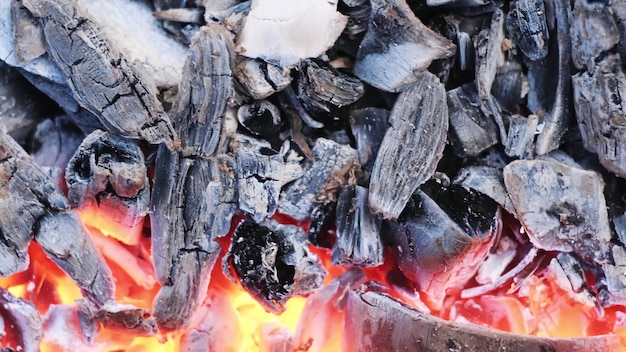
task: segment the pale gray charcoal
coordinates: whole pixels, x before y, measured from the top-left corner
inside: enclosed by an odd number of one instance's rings
[[[495,78],[493,82],[491,92],[493,96],[497,101],[502,110],[512,114],[520,113],[524,102],[522,100],[526,94],[527,85],[526,78],[524,74],[521,60],[515,56],[511,55],[507,55],[503,65],[498,67]]]
[[[608,306],[616,304],[622,305],[626,303],[626,250],[623,246],[613,245],[611,249],[612,259],[613,257],[613,263],[602,265],[606,280],[606,292],[603,298],[603,305]]]
[[[372,212],[380,214],[386,219],[396,219],[415,190],[432,176],[443,153],[448,127],[448,111],[445,88],[433,74],[426,72],[420,75],[418,81],[408,89],[399,95],[391,112],[389,120],[390,126],[386,133],[377,155],[371,176],[369,187],[369,206]]]
[[[626,177],[626,148],[625,135],[620,121],[626,112],[626,102],[615,97],[626,96],[626,76],[623,71],[623,65],[618,54],[613,54],[607,56],[597,63],[593,71],[579,73],[573,76],[572,81],[574,93],[574,105],[578,122],[585,148],[590,151],[597,153],[601,164],[608,170],[622,177]]]
[[[241,146],[236,151],[238,196],[240,209],[249,214],[257,223],[272,216],[278,208],[280,192],[285,185],[303,176],[304,173],[298,159],[294,157],[295,153],[289,149],[289,143],[283,144],[282,148],[277,152],[259,143],[251,146]]]
[[[462,289],[476,273],[480,265],[485,259],[501,229],[501,213],[496,202],[486,196],[458,185],[445,187],[436,181],[430,181],[417,190],[407,205],[397,222],[388,222],[387,240],[398,262],[398,266],[405,276],[418,287],[423,294],[421,298],[430,303],[430,307],[441,307],[448,290]]]
[[[336,224],[337,238],[332,251],[332,261],[334,265],[347,266],[374,267],[383,263],[384,250],[380,235],[381,219],[370,213],[367,205],[368,189],[357,185],[349,185],[342,188],[337,201],[336,216]]]
[[[452,56],[455,52],[455,47],[453,43],[424,25],[414,14],[405,0],[371,0],[372,9],[368,29],[359,47],[354,68],[354,72],[357,77],[371,85],[384,91],[397,92],[404,90],[414,83],[422,79],[419,73],[427,68],[433,60]]]
[[[300,221],[310,217],[314,204],[316,194],[321,191],[323,187],[331,177],[335,173],[353,162],[357,159],[357,154],[355,150],[348,146],[339,144],[333,141],[323,138],[318,138],[312,150],[313,160],[307,160],[303,166],[304,172],[304,176],[298,179],[283,189],[279,201],[278,211]]]
[[[619,30],[620,39],[626,38],[626,3],[622,1],[618,0],[612,0],[608,2],[608,6],[609,6]],[[623,58],[626,53],[626,40],[620,40],[617,45],[617,47]]]
[[[254,135],[269,138],[275,138],[279,133],[285,123],[278,108],[268,100],[258,100],[249,104],[241,105],[237,111],[237,119],[240,125],[249,132]]]
[[[264,99],[275,93],[280,91],[287,87],[291,82],[292,78],[290,74],[290,70],[268,63],[260,59],[238,58],[240,60],[235,66],[233,70],[233,75],[246,93],[255,100]]]
[[[545,113],[541,122],[541,131],[536,138],[535,152],[539,155],[545,154],[559,147],[562,139],[567,130],[570,119],[571,89],[571,59],[572,45],[570,37],[570,24],[571,12],[569,6],[561,0],[547,0],[553,12],[556,25],[554,29],[555,35],[550,34],[549,53],[545,58],[531,65],[531,69],[534,65],[545,65],[546,69],[542,76],[534,78],[542,81],[538,84],[546,85],[549,92],[536,91],[536,94],[545,94],[547,104],[543,109]],[[530,89],[533,91],[533,84]]]
[[[572,60],[574,65],[579,69],[591,72],[594,70],[595,62],[598,57],[615,46],[620,41],[620,35],[618,27],[613,17],[612,12],[608,6],[602,3],[594,2],[590,2],[586,0],[575,0],[573,9],[571,22]]]
[[[7,348],[11,351],[38,352],[40,349],[40,344],[43,334],[43,326],[41,317],[37,309],[33,304],[22,299],[14,296],[6,289],[0,287],[0,338],[3,342],[3,346]]]
[[[369,107],[350,111],[350,125],[352,133],[355,139],[359,162],[363,169],[370,171],[374,164],[375,159],[385,134],[388,127],[389,111],[385,109]]]
[[[232,94],[232,72],[234,53],[234,45],[232,41],[232,34],[219,24],[209,24],[201,29],[193,39],[185,64],[183,74],[183,80],[179,89],[178,103],[172,114],[175,127],[181,138],[181,148],[184,156],[210,157],[216,151],[219,140],[223,117],[228,102]]]
[[[545,160],[518,160],[510,163],[504,168],[504,181],[520,221],[533,244],[541,249],[576,253],[588,261],[603,264],[609,260],[611,234],[603,191],[604,183],[599,173],[584,170],[555,161]]]
[[[447,92],[447,104],[449,112],[449,129],[448,133],[451,143],[455,149],[457,156],[461,158],[470,157],[475,157],[485,150],[498,143],[499,135],[499,129],[494,120],[489,116],[485,116],[481,108],[481,101],[475,83],[468,83],[464,85]]]
[[[478,94],[481,99],[487,99],[491,94],[491,89],[499,66],[503,64],[502,42],[504,38],[504,13],[497,8],[492,15],[491,21],[489,26],[478,33],[474,40],[474,47],[476,48],[475,69],[475,73],[476,77],[475,81]]]
[[[531,60],[538,60],[544,58],[548,52],[549,33],[546,21],[546,12],[544,0],[514,0],[509,4],[510,9],[507,15],[505,24],[507,31],[524,55]]]
[[[25,65],[46,53],[43,32],[38,20],[25,8],[21,0],[11,0],[11,12],[13,31],[13,41],[14,55],[21,65]]]
[[[508,212],[511,214],[516,215],[515,209],[505,187],[503,174],[502,170],[489,166],[471,166],[460,169],[453,182],[462,186],[473,190],[483,194],[489,197],[495,201]]]
[[[555,258],[551,259],[547,269],[556,279],[554,283],[570,296],[571,300],[590,307],[597,307],[601,316],[604,313],[592,290],[586,278],[583,265],[576,257],[569,253],[561,252]]]
[[[177,137],[169,118],[157,98],[157,91],[152,78],[128,61],[125,56],[116,46],[112,45],[98,27],[75,0],[29,0],[26,5],[33,15],[40,18],[44,30],[47,52],[63,72],[76,100],[86,109],[96,115],[107,128],[116,133],[129,138],[140,138],[155,144],[164,142],[171,148],[175,148]]]
[[[318,257],[309,251],[305,235],[301,228],[293,225],[281,225],[271,219],[258,224],[250,220],[244,220],[237,226],[227,255],[224,259],[234,273],[245,290],[254,298],[269,312],[278,314],[284,311],[287,299],[293,296],[309,294],[322,286],[326,273]]]
[[[515,114],[508,118],[509,128],[508,126],[507,140],[503,142],[506,154],[512,157],[526,158],[533,155],[533,142],[538,129],[539,119],[537,115],[531,114],[526,117]]]

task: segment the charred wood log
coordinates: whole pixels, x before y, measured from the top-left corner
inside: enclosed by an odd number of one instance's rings
[[[538,60],[543,58],[547,55],[548,51],[549,34],[546,19],[546,10],[544,4],[544,0],[515,0],[510,3],[510,9],[507,15],[505,24],[507,31],[512,38],[526,57],[532,60]]]
[[[157,98],[156,88],[152,79],[137,67],[132,65],[118,49],[112,45],[94,22],[75,0],[32,0],[25,4],[34,16],[39,17],[43,27],[47,50],[53,60],[63,72],[76,100],[85,108],[97,116],[103,124],[116,133],[129,138],[141,138],[156,144],[164,142],[171,148],[176,147],[176,134],[167,115]]]
[[[545,160],[518,160],[510,163],[504,169],[504,179],[506,187],[517,213],[518,218],[535,246],[546,250],[574,252],[591,262],[602,264],[609,260],[611,234],[603,190],[604,184],[601,177],[598,173],[581,169],[555,161]]]
[[[322,285],[326,272],[317,257],[309,251],[306,241],[306,236],[299,227],[291,225],[281,225],[271,220],[258,224],[246,219],[237,226],[228,254],[225,258],[225,263],[230,265],[242,285],[266,310],[277,314],[282,312],[287,299],[292,296],[309,294]]]
[[[42,320],[36,308],[30,303],[14,296],[8,291],[0,287],[0,328],[0,339],[4,348],[14,351],[35,352],[39,351],[41,341],[43,332]],[[7,332],[7,326],[9,331]]]
[[[354,72],[357,77],[371,85],[384,91],[397,92],[404,90],[413,84],[423,79],[421,74],[415,72],[424,71],[433,60],[451,56],[455,53],[455,46],[448,40],[430,29],[421,23],[404,0],[385,1],[381,0],[373,0],[368,30],[359,47],[354,68]]]
[[[389,119],[390,127],[386,132],[375,161],[370,180],[369,206],[372,212],[381,214],[385,219],[396,219],[415,190],[433,175],[438,162],[442,156],[448,127],[448,110],[445,89],[436,76],[427,72],[422,74],[417,82],[399,96],[394,106]]]

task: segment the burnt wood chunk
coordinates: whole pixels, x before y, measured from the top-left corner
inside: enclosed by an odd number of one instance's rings
[[[357,158],[356,151],[348,146],[342,145],[330,140],[323,138],[318,138],[312,150],[312,153],[315,159],[306,161],[303,167],[304,171],[304,175],[289,185],[285,187],[281,193],[278,210],[282,213],[290,216],[298,220],[303,220],[309,217],[314,206],[315,197],[319,192],[323,192],[323,188],[331,177],[341,169],[352,163]]]
[[[618,55],[613,54],[604,58],[596,64],[594,71],[579,73],[573,76],[572,81],[574,92],[574,104],[576,116],[583,140],[585,148],[590,151],[597,153],[601,164],[608,170],[622,177],[626,177],[626,147],[623,116],[626,112],[626,103],[619,97],[626,96],[626,76],[623,70],[623,64]]]
[[[46,51],[45,46],[43,32],[38,20],[27,10],[21,0],[15,0],[11,2],[11,15],[13,35],[13,43],[14,55],[20,64],[25,65],[37,58],[45,54]]]
[[[3,348],[7,348],[15,351],[34,352],[38,352],[43,334],[43,329],[41,317],[35,306],[28,302],[14,296],[8,291],[0,287],[0,328],[0,339],[3,343]]]
[[[100,328],[100,324],[110,330],[134,334],[138,336],[152,336],[157,333],[157,329],[155,320],[147,310],[130,305],[110,301],[99,307],[94,307],[83,300],[76,300],[78,321],[86,341],[92,344]]]
[[[304,173],[298,159],[293,157],[296,153],[289,149],[289,144],[285,143],[279,152],[260,145],[248,147],[244,146],[237,149],[237,177],[239,208],[250,215],[257,223],[272,216],[277,209],[281,189],[287,184],[303,176]]]
[[[414,83],[422,79],[418,72],[424,71],[434,60],[452,56],[455,52],[455,47],[453,43],[424,25],[414,14],[405,0],[371,0],[372,6],[368,29],[359,47],[354,68],[354,72],[357,77],[371,85],[384,91],[397,92],[404,90]]]
[[[615,46],[619,42],[620,38],[619,30],[609,6],[602,3],[594,2],[590,2],[586,0],[575,0],[574,4],[572,21],[571,25],[572,49],[572,60],[576,68],[589,71],[593,71],[596,59],[602,54]]]
[[[275,93],[280,91],[287,87],[291,82],[292,78],[290,74],[290,70],[271,64],[259,59],[254,59],[244,58],[236,64],[233,74],[237,81],[243,88],[246,93],[255,100],[264,99]]]
[[[346,309],[346,323],[344,333],[344,341],[351,341],[345,345],[345,352],[375,351],[382,352],[402,351],[409,352],[444,352],[457,351],[461,352],[480,351],[535,352],[601,352],[619,349],[621,338],[617,335],[609,335],[581,338],[549,338],[508,333],[468,324],[447,321],[416,310],[388,296],[374,292],[349,292]]]
[[[502,11],[498,9],[493,12],[489,27],[484,29],[478,33],[474,40],[474,47],[476,48],[475,71],[476,78],[475,81],[478,94],[481,99],[487,99],[491,94],[491,90],[497,71],[497,67],[502,65],[502,42],[504,38],[504,15]]]
[[[498,143],[499,135],[499,129],[495,122],[490,116],[486,116],[480,107],[481,102],[475,83],[469,83],[454,89],[447,92],[447,102],[449,113],[449,135],[457,155],[462,158],[469,157],[474,157],[490,147]]]
[[[515,0],[510,3],[510,9],[507,15],[505,24],[508,33],[512,38],[526,57],[532,60],[538,60],[544,58],[548,52],[549,33],[546,21],[546,12],[544,0]]]
[[[435,310],[439,310],[448,291],[459,290],[475,275],[480,265],[485,259],[499,233],[501,225],[501,215],[497,204],[486,196],[458,185],[444,187],[437,181],[430,181],[419,190],[413,196],[397,222],[388,222],[389,231],[386,235],[403,274],[417,286]]]
[[[300,76],[296,81],[298,95],[307,110],[311,112],[317,111],[326,112],[330,112],[331,107],[342,107],[353,103],[359,99],[364,95],[364,85],[360,80],[347,74],[340,72],[329,65],[317,60],[304,60],[299,66]]]
[[[388,127],[389,111],[384,109],[376,108],[365,108],[356,110],[350,111],[350,127],[355,139],[359,163],[361,164],[363,169],[369,170],[373,167],[376,156],[386,131]]]
[[[25,4],[32,14],[40,19],[44,32],[47,52],[66,77],[67,83],[73,91],[74,98],[86,109],[96,115],[105,126],[113,132],[129,138],[140,138],[154,144],[164,142],[171,148],[176,147],[176,135],[169,118],[157,98],[157,90],[151,77],[127,60],[124,54],[116,46],[112,45],[94,22],[81,7],[79,3],[73,0],[30,0]]]
[[[622,305],[626,304],[626,249],[622,246],[613,245],[611,250],[614,263],[604,265],[603,269],[606,279],[606,288],[607,292],[602,297],[604,307],[616,304]]]
[[[589,261],[604,264],[609,260],[611,233],[609,226],[606,203],[603,193],[604,182],[598,173],[581,169],[555,161],[545,160],[518,160],[510,163],[504,169],[504,179],[506,187],[517,213],[517,217],[524,227],[532,243],[542,249],[555,251],[574,252]]]
[[[569,253],[561,252],[554,258],[550,262],[547,269],[549,274],[554,277],[554,283],[570,296],[573,302],[574,301],[592,308],[598,307],[600,310],[602,309],[593,292],[586,278],[582,263],[575,257]]]
[[[332,260],[334,265],[371,267],[380,265],[383,261],[383,247],[380,235],[381,219],[370,213],[367,205],[368,189],[359,185],[344,186],[339,194],[336,211],[336,224],[337,238],[332,253]]]
[[[515,209],[505,187],[503,172],[495,167],[487,166],[470,166],[460,170],[454,180],[454,183],[481,193],[487,196],[495,201],[507,211],[515,216]]]
[[[519,115],[513,115],[509,117],[509,124],[507,136],[507,140],[503,143],[505,147],[505,153],[510,156],[515,157],[525,158],[533,154],[533,143],[539,121],[538,115],[531,114],[527,117]]]
[[[520,113],[524,102],[523,99],[526,94],[525,90],[527,86],[526,78],[524,72],[524,68],[520,59],[515,56],[507,55],[503,65],[498,68],[495,78],[493,82],[491,92],[494,97],[503,111],[512,114]]]
[[[289,297],[307,294],[322,286],[326,272],[318,258],[309,251],[306,240],[306,236],[299,227],[291,225],[281,225],[271,220],[258,224],[250,220],[245,220],[238,225],[231,243],[228,255],[225,259],[233,269],[242,286],[269,312],[280,313],[285,309],[284,305]]]
[[[194,37],[184,66],[182,83],[179,89],[178,103],[172,116],[177,131],[181,138],[181,147],[184,156],[196,156],[205,158],[213,155],[217,148],[220,137],[223,117],[228,102],[232,94],[232,71],[234,56],[234,46],[231,33],[226,30],[222,25],[211,24],[202,28]]]
[[[438,162],[442,156],[448,128],[448,108],[446,102],[446,93],[444,87],[432,73],[424,72],[415,84],[399,95],[389,118],[390,127],[386,132],[375,161],[370,180],[369,206],[372,212],[380,214],[387,219],[395,219],[399,216],[408,200],[416,189],[434,174]]]

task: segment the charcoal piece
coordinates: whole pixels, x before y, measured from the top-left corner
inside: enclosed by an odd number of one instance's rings
[[[404,0],[385,1],[381,0],[371,0],[372,9],[368,30],[359,47],[354,68],[354,72],[357,77],[371,85],[382,90],[392,92],[398,92],[406,89],[413,84],[423,79],[419,72],[424,71],[430,64],[434,60],[452,56],[455,52],[455,46],[448,40],[421,23]]]
[[[381,219],[370,213],[367,204],[368,190],[364,187],[352,185],[343,187],[339,194],[336,210],[336,222],[337,238],[332,251],[332,260],[334,265],[350,266],[373,267],[383,263],[383,247],[380,235]]]
[[[522,99],[525,94],[526,78],[523,72],[522,64],[520,60],[513,56],[507,58],[502,66],[498,67],[491,91],[501,109],[511,114],[520,113],[520,106],[523,102]]]
[[[16,351],[33,352],[38,352],[43,333],[42,321],[39,313],[36,308],[30,303],[14,296],[4,288],[0,288],[0,339],[3,343],[3,348],[11,348]],[[7,335],[7,327],[9,331]]]
[[[615,46],[620,40],[620,35],[618,27],[608,6],[602,3],[594,2],[590,2],[586,0],[575,0],[572,15],[571,31],[572,59],[573,63],[577,68],[582,70],[593,71],[596,59],[604,52],[609,50]]]
[[[444,87],[432,73],[424,72],[415,84],[399,95],[389,117],[390,127],[386,132],[375,161],[370,180],[369,206],[372,212],[381,214],[386,219],[397,219],[411,195],[420,185],[431,177],[435,171],[438,162],[442,156],[448,128],[448,108],[446,102],[446,95]]]
[[[308,126],[314,129],[320,129],[325,127],[324,123],[315,119],[307,110],[302,102],[298,99],[298,95],[291,86],[284,88],[279,95],[279,102],[284,112],[290,116],[293,121],[300,120],[304,122]],[[292,121],[292,129],[294,124]]]
[[[481,102],[475,83],[469,83],[454,89],[447,92],[447,104],[449,112],[449,134],[451,142],[455,149],[456,155],[461,158],[471,157],[475,157],[485,150],[498,143],[499,131],[498,127],[493,119],[489,116],[485,116],[481,108]]]
[[[572,81],[574,92],[574,105],[578,122],[585,148],[590,151],[597,153],[601,164],[608,170],[622,177],[626,177],[626,146],[622,120],[626,109],[626,104],[619,97],[626,96],[626,76],[623,71],[623,65],[618,55],[614,54],[606,57],[596,64],[594,71],[579,73],[573,76]]]
[[[283,189],[279,201],[279,212],[290,216],[298,220],[303,220],[309,217],[314,206],[314,202],[316,194],[321,191],[323,187],[333,174],[355,161],[357,157],[355,150],[348,146],[342,145],[324,138],[318,138],[312,150],[313,160],[307,160],[303,166],[304,172],[304,176],[298,179]]]
[[[169,119],[156,97],[157,92],[151,77],[129,62],[121,51],[112,45],[95,24],[79,6],[76,2],[69,0],[33,0],[25,4],[32,14],[40,18],[44,31],[47,51],[52,59],[63,72],[76,100],[86,109],[96,115],[105,126],[115,133],[131,138],[141,138],[151,143],[157,144],[163,142],[167,143],[169,147],[174,148],[177,137]]]
[[[549,33],[546,21],[546,10],[544,4],[544,0],[515,0],[510,3],[510,9],[507,15],[505,24],[508,33],[526,57],[534,61],[544,58],[548,52]]]
[[[582,263],[575,257],[568,253],[561,252],[554,258],[550,262],[547,269],[553,274],[556,280],[554,280],[555,284],[562,288],[564,292],[567,292],[573,300],[587,306],[602,309],[594,295],[586,278]]]
[[[299,67],[300,74],[296,82],[298,96],[306,109],[312,113],[328,113],[332,107],[342,107],[353,103],[359,99],[364,95],[364,86],[361,81],[347,74],[339,72],[329,65],[317,60],[303,60]]]
[[[174,107],[173,120],[177,131],[181,138],[181,148],[185,156],[196,156],[205,158],[213,155],[217,148],[221,132],[223,116],[229,99],[232,93],[232,71],[234,52],[234,46],[231,33],[226,30],[222,25],[211,24],[202,28],[196,35],[193,40],[185,63],[182,82],[179,91],[178,104]]]
[[[291,84],[292,78],[289,70],[275,65],[270,64],[260,59],[252,59],[244,58],[236,64],[233,70],[233,75],[246,92],[255,100],[264,99],[275,93],[280,91]]]
[[[626,301],[626,249],[622,246],[613,245],[611,250],[614,263],[603,265],[603,269],[606,279],[606,288],[609,294],[609,297],[605,297],[604,305],[607,306],[613,304],[619,304],[623,305]]]
[[[531,92],[535,91],[536,94],[543,94],[546,100],[545,113],[541,122],[542,128],[536,139],[535,152],[539,155],[545,154],[559,147],[561,140],[569,125],[571,97],[571,59],[572,45],[570,35],[570,24],[571,12],[569,7],[565,2],[558,0],[545,0],[551,3],[550,7],[553,9],[556,26],[554,35],[550,32],[550,41],[548,45],[549,53],[544,59],[538,61],[538,65],[543,65],[545,70],[542,76],[534,78],[541,80],[538,84],[545,85],[549,92],[533,89],[537,84],[531,85]],[[529,70],[529,76],[532,69],[534,63]]]
[[[342,0],[339,5],[339,9],[344,15],[348,15],[349,19],[345,30],[351,38],[354,38],[367,30],[372,7],[369,0]]]
[[[533,244],[541,249],[576,253],[588,261],[603,264],[609,260],[611,234],[603,190],[604,184],[601,177],[598,173],[581,169],[554,161],[544,160],[519,160],[509,163],[504,169],[504,181],[520,221]]]
[[[86,334],[87,341],[92,343],[99,329],[100,324],[110,330],[128,333],[132,333],[138,336],[152,336],[156,334],[157,330],[155,320],[147,310],[130,305],[120,304],[113,301],[107,302],[102,307],[93,307],[82,300],[78,300],[76,303],[78,307],[78,319],[84,334]]]
[[[489,97],[491,93],[491,89],[496,75],[498,66],[502,65],[502,42],[504,38],[504,15],[502,11],[498,9],[493,13],[489,27],[484,29],[478,33],[474,40],[474,44],[476,51],[475,73],[476,77],[475,81],[478,94],[481,99],[485,99]]]
[[[461,289],[475,274],[479,266],[485,259],[495,240],[499,236],[501,217],[497,204],[487,197],[475,191],[468,190],[456,184],[444,189],[437,181],[430,181],[414,194],[397,222],[389,222],[388,226],[390,230],[387,236],[391,248],[398,261],[398,265],[403,274],[417,286],[433,309],[439,310],[448,291]]]
[[[505,147],[505,153],[512,157],[516,157],[525,158],[532,154],[533,141],[536,134],[539,121],[538,115],[530,114],[527,118],[520,115],[513,115],[509,117],[509,124],[507,136],[507,140],[503,143]]]
[[[280,112],[277,107],[267,100],[257,100],[250,104],[240,106],[237,112],[237,119],[240,125],[253,135],[267,137],[267,138],[276,136],[285,123],[281,116]]]
[[[620,38],[626,38],[626,3],[619,1],[609,1],[608,5],[614,17],[614,19],[618,27]],[[626,41],[620,40],[617,45],[617,48],[622,57],[625,57],[626,53]]]
[[[304,173],[298,159],[288,157],[294,152],[289,149],[289,144],[285,143],[278,153],[259,144],[255,147],[241,147],[237,149],[237,180],[239,200],[239,208],[252,216],[256,222],[260,222],[264,219],[272,216],[277,209],[281,189],[287,184],[303,176]]]
[[[359,163],[361,164],[363,169],[370,171],[374,164],[374,161],[386,131],[388,127],[389,111],[385,109],[375,108],[365,108],[356,110],[350,111],[350,127],[355,140]]]
[[[308,241],[315,246],[325,248],[332,248],[334,238],[330,239],[330,235],[335,233],[336,202],[327,202],[316,205],[311,213],[311,222],[307,234]]]
[[[621,343],[618,335],[608,335],[580,338],[549,338],[508,333],[464,323],[450,322],[416,310],[388,296],[374,292],[349,292],[347,300],[344,339],[348,338],[351,343],[345,345],[345,352],[371,351],[388,352],[396,351],[415,352],[486,351],[532,352],[601,352],[609,350],[619,350]]]
[[[503,174],[502,171],[494,167],[488,166],[469,166],[461,169],[458,173],[454,180],[454,183],[473,190],[483,194],[494,200],[508,212],[515,215],[515,209],[505,187]]]
[[[516,241],[506,236],[501,236],[495,243],[493,248],[487,256],[484,262],[481,263],[474,279],[479,285],[492,284],[502,277],[507,267],[509,267],[516,257],[521,245]],[[466,297],[463,294],[462,290],[462,297]]]
[[[12,28],[14,37],[13,42],[14,55],[19,62],[24,65],[41,56],[46,52],[43,34],[42,30],[38,22],[24,6],[21,0],[11,1],[11,6]]]
[[[284,304],[289,297],[299,295],[305,295],[322,286],[326,272],[317,257],[309,251],[306,241],[306,236],[299,227],[291,225],[281,225],[271,220],[258,224],[250,220],[245,220],[237,226],[226,260],[232,267],[242,285],[267,311],[278,314],[285,310]]]

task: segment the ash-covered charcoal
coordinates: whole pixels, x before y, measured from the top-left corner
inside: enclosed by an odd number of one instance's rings
[[[147,310],[130,305],[120,304],[113,301],[106,302],[103,306],[96,308],[81,300],[77,300],[79,323],[88,342],[93,343],[93,339],[98,331],[100,323],[108,329],[113,331],[130,332],[139,336],[152,336],[157,333],[157,329],[155,320]]]
[[[369,0],[341,0],[339,3],[338,8],[340,12],[349,17],[349,19],[345,30],[351,38],[354,38],[367,30],[372,7]]]
[[[547,268],[548,272],[554,276],[556,285],[563,289],[563,291],[568,293],[571,299],[589,307],[596,307],[602,309],[599,303],[593,293],[585,275],[582,264],[579,260],[569,253],[561,252],[554,258],[550,262]]]
[[[608,306],[616,304],[622,305],[626,304],[626,249],[622,246],[613,245],[611,251],[612,253],[613,263],[609,264],[603,265],[603,269],[606,280],[606,291],[601,297],[603,306]]]
[[[515,215],[515,209],[505,187],[503,174],[502,170],[489,166],[470,166],[461,169],[455,178],[454,183],[478,192],[483,194],[494,200],[508,212]]]
[[[622,61],[617,53],[605,57],[597,63],[593,71],[579,73],[573,76],[572,81],[574,92],[574,105],[578,122],[585,148],[597,154],[602,165],[608,170],[622,177],[626,177],[626,146],[622,120],[626,110],[626,103],[618,97],[626,96],[626,75],[624,74]]]
[[[250,12],[245,18],[243,25],[237,36],[237,50],[241,55],[251,58],[259,58],[271,63],[284,67],[292,66],[296,64],[302,59],[320,56],[333,45],[342,32],[348,22],[348,18],[337,11],[338,0],[334,0],[318,2],[293,2],[289,0],[259,0],[251,3]]]
[[[492,284],[502,277],[505,270],[513,261],[516,257],[518,251],[519,243],[508,237],[502,235],[484,260],[480,265],[474,278],[477,283],[483,285],[488,284]]]
[[[528,100],[530,109],[530,100],[534,99],[540,102],[540,112],[531,108],[534,113],[543,118],[540,122],[542,127],[536,139],[535,152],[539,155],[545,154],[559,147],[563,136],[567,130],[570,121],[571,87],[571,60],[572,46],[570,34],[570,23],[571,13],[569,5],[565,2],[558,0],[544,0],[550,4],[555,20],[548,20],[556,22],[555,28],[550,29],[550,38],[548,46],[548,54],[545,58],[532,63],[529,68],[528,74],[530,89]],[[538,67],[542,67],[538,76],[532,74]],[[534,94],[534,98],[530,97]]]
[[[13,44],[14,54],[17,60],[23,65],[27,64],[46,53],[43,32],[38,20],[25,8],[21,0],[11,1],[11,13],[13,40]]]
[[[486,99],[491,96],[491,89],[497,72],[497,68],[503,64],[502,42],[504,38],[504,13],[497,8],[492,15],[491,22],[489,26],[478,33],[474,40],[474,47],[476,48],[475,69],[475,81],[478,94],[481,99]]]
[[[447,321],[422,312],[403,304],[391,297],[375,292],[356,292],[352,291],[348,294],[346,310],[346,321],[343,338],[348,338],[351,343],[345,345],[345,352],[377,351],[382,352],[402,351],[407,352],[496,351],[519,352],[593,352],[618,351],[621,345],[621,338],[615,334],[581,338],[548,338],[507,333],[468,324]]]
[[[369,206],[372,212],[380,214],[387,219],[396,219],[399,215],[414,191],[434,174],[438,162],[442,156],[448,128],[448,108],[446,102],[446,93],[444,87],[436,76],[428,72],[421,73],[417,82],[398,96],[391,113],[389,120],[390,126],[387,130],[377,155],[370,179]]]
[[[289,143],[285,142],[278,152],[260,143],[252,146],[240,146],[236,151],[239,209],[251,215],[256,222],[260,222],[266,218],[271,217],[277,209],[281,189],[287,184],[303,176],[303,171],[296,153],[289,149]]]
[[[157,97],[157,90],[151,77],[127,60],[125,55],[115,46],[110,43],[108,39],[77,2],[70,0],[32,0],[25,4],[34,16],[40,18],[45,36],[47,53],[63,72],[76,100],[85,108],[97,116],[103,124],[113,132],[129,138],[141,138],[153,144],[164,142],[171,148],[175,147],[177,137],[169,119]]]
[[[546,21],[546,12],[544,0],[515,0],[510,2],[510,9],[507,15],[505,25],[508,33],[526,57],[534,61],[544,58],[548,52],[549,33]]]
[[[620,33],[609,6],[603,3],[595,2],[590,2],[586,0],[575,0],[573,9],[571,26],[572,56],[573,63],[577,68],[582,70],[593,71],[596,59],[603,53],[614,47],[620,41]]]
[[[536,114],[531,114],[526,117],[515,114],[508,118],[509,126],[507,136],[507,140],[503,143],[505,147],[505,153],[512,157],[516,157],[525,158],[533,154],[533,143],[539,122],[539,118]]]
[[[251,134],[267,138],[275,138],[286,121],[282,118],[278,107],[266,100],[258,100],[249,104],[240,106],[237,112],[237,119],[240,125]]]
[[[498,67],[495,78],[493,82],[491,92],[501,109],[511,114],[521,113],[523,100],[522,100],[526,94],[527,84],[521,60],[516,56],[507,54],[505,60],[502,66]]]
[[[501,216],[497,203],[480,193],[466,189],[458,184],[446,188],[436,181],[430,181],[416,191],[397,222],[388,222],[389,232],[385,235],[396,258],[400,269],[423,293],[434,309],[438,310],[449,291],[459,290],[474,276],[480,265],[485,259],[499,233],[501,226]]]
[[[318,138],[312,150],[313,160],[307,160],[303,166],[304,172],[303,176],[284,188],[281,193],[278,210],[282,213],[290,216],[298,220],[303,220],[309,217],[314,206],[315,197],[320,192],[324,192],[323,188],[331,177],[341,169],[353,163],[357,158],[357,154],[355,150],[348,146],[339,144],[333,141],[323,138]]]
[[[610,249],[611,231],[609,225],[606,205],[603,193],[604,182],[598,173],[581,169],[555,161],[547,160],[518,160],[510,163],[504,169],[504,179],[506,187],[517,213],[517,217],[525,229],[532,243],[539,248],[553,251],[574,252],[588,261],[603,264],[610,259]]]
[[[355,140],[358,157],[358,160],[364,170],[371,171],[376,156],[386,131],[389,126],[388,122],[389,116],[389,111],[385,109],[369,107],[350,111],[350,128]]]
[[[213,239],[226,235],[229,229],[231,219],[236,209],[236,180],[234,160],[224,154],[211,159],[193,158],[183,158],[180,153],[170,151],[160,145],[157,157],[151,208],[152,246],[154,253],[154,263],[157,279],[163,286],[154,303],[154,314],[160,329],[171,330],[186,326],[189,322],[196,306],[202,299],[210,278],[210,273],[219,253],[219,247]]]
[[[233,269],[243,287],[268,311],[278,314],[285,310],[284,305],[289,297],[308,294],[322,285],[326,272],[318,258],[309,251],[306,240],[306,236],[299,227],[291,225],[281,225],[271,220],[258,224],[250,220],[245,220],[240,223],[235,231],[228,254],[225,260]]]
[[[449,131],[450,141],[454,147],[457,156],[461,158],[470,157],[474,157],[490,147],[498,143],[499,135],[499,129],[494,120],[489,116],[485,116],[481,108],[481,102],[475,83],[469,83],[447,92],[447,102],[449,113]]]
[[[334,240],[333,236],[336,232],[335,222],[336,216],[336,210],[337,202],[326,202],[316,205],[311,213],[311,220],[307,234],[308,241],[315,246],[325,248],[331,248]]]
[[[367,205],[368,189],[357,185],[349,185],[343,187],[339,194],[336,210],[336,222],[337,238],[332,251],[332,260],[334,265],[371,267],[380,265],[383,261],[383,247],[380,235],[381,219],[370,213]]]
[[[277,92],[282,90],[291,84],[292,78],[290,74],[290,70],[271,64],[259,59],[237,58],[241,60],[235,66],[233,70],[233,75],[246,93],[252,98],[256,100],[264,99]]]
[[[209,157],[216,151],[220,136],[223,117],[228,101],[232,94],[232,71],[234,52],[234,45],[232,41],[232,34],[221,25],[217,24],[209,24],[201,29],[194,37],[185,63],[182,82],[179,90],[178,103],[174,108],[173,119],[177,131],[181,137],[181,147],[184,156]]]
[[[398,92],[423,79],[421,74],[434,60],[452,56],[455,52],[455,45],[444,37],[427,27],[416,17],[405,0],[371,0],[372,10],[367,32],[359,47],[354,68],[354,73],[357,77],[371,85],[382,90],[392,92]]]
[[[4,348],[16,351],[31,352],[38,352],[43,334],[43,329],[41,317],[35,306],[28,302],[14,296],[8,291],[0,287],[0,339]]]

